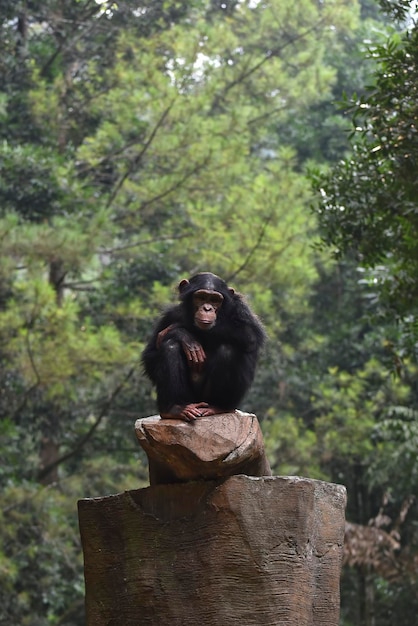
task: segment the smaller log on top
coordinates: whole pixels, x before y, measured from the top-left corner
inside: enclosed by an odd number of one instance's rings
[[[256,415],[237,411],[200,418],[193,422],[187,422],[176,419],[162,419],[158,415],[137,420],[135,426],[136,434],[140,444],[148,455],[150,481],[151,485],[175,483],[196,480],[213,480],[238,474],[261,477],[271,475],[271,470],[265,454],[262,434]]]

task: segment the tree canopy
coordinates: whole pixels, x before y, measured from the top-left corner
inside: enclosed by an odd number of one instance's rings
[[[412,15],[406,12],[411,3],[403,2],[390,7],[405,23],[404,33],[396,32],[382,44],[370,46],[369,53],[377,65],[374,80],[366,93],[360,97],[353,96],[345,102],[353,125],[351,154],[325,174],[315,180],[322,196],[317,211],[325,245],[331,246],[337,256],[352,254],[364,269],[363,279],[373,286],[385,313],[404,324],[404,348],[416,358],[417,325],[418,191],[416,172],[418,156],[417,124],[418,114],[417,81],[418,73],[418,30]]]
[[[247,296],[265,324],[269,338],[252,391],[242,408],[258,413],[274,473],[301,474],[348,484],[352,549],[383,508],[387,525],[381,532],[402,534],[402,556],[394,555],[398,578],[367,550],[356,562],[351,549],[344,586],[344,625],[367,623],[367,609],[353,601],[375,591],[384,626],[390,626],[384,607],[408,616],[415,606],[401,607],[407,589],[417,584],[410,570],[417,551],[411,495],[416,489],[415,442],[417,393],[414,367],[405,367],[403,380],[393,378],[385,360],[388,346],[399,338],[397,326],[376,324],[375,274],[383,265],[388,276],[395,276],[393,257],[378,252],[359,272],[360,260],[353,258],[356,238],[345,238],[331,201],[332,169],[326,186],[327,206],[318,217],[324,234],[328,227],[351,252],[334,262],[319,246],[317,215],[309,209],[314,199],[308,169],[328,167],[341,159],[353,164],[346,135],[350,124],[335,103],[345,91],[358,93],[362,145],[377,146],[370,106],[366,79],[374,62],[392,63],[414,37],[413,28],[389,47],[382,43],[390,27],[383,22],[375,2],[250,0],[163,1],[49,0],[42,2],[5,0],[0,7],[0,405],[1,484],[0,623],[80,625],[84,623],[82,563],[75,504],[78,499],[147,485],[146,463],[132,433],[135,418],[155,413],[155,395],[139,367],[139,355],[155,318],[174,297],[178,280],[201,270],[216,272]],[[382,154],[388,161],[397,140],[395,129],[372,159],[375,173]],[[405,119],[403,106],[387,101],[382,126],[396,110],[396,125]],[[413,227],[413,215],[399,202],[399,233]],[[407,162],[394,159],[393,181],[407,172]],[[412,239],[402,243],[407,270],[407,255],[415,250]],[[384,87],[401,89],[396,72]],[[361,53],[366,39],[374,52],[368,60]],[[360,203],[362,196],[356,176],[352,196]],[[395,233],[382,232],[395,251]],[[382,179],[369,187],[377,197]],[[411,186],[408,207],[415,202]]]

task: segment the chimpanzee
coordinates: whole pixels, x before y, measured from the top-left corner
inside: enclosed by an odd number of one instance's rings
[[[142,361],[145,372],[156,387],[158,409],[162,418],[176,418],[191,422],[200,416],[206,416],[234,410],[242,399],[253,381],[258,355],[265,339],[265,332],[260,322],[240,295],[231,288],[219,277],[206,271],[181,281],[178,287],[180,303],[168,309],[157,322],[154,332],[142,355]]]

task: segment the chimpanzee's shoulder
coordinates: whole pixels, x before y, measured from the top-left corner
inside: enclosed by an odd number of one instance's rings
[[[177,304],[168,307],[164,310],[160,318],[157,323],[158,327],[164,328],[171,324],[179,324],[184,325],[186,322],[186,317],[184,308],[181,304]]]

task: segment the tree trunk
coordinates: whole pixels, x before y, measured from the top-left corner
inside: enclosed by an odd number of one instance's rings
[[[58,466],[54,463],[59,459],[60,451],[60,444],[58,443],[59,419],[59,407],[53,404],[48,407],[48,422],[43,427],[43,434],[40,447],[40,458],[39,479],[42,484],[48,485],[58,481]],[[56,302],[58,309],[62,306],[64,291],[63,284],[65,276],[64,263],[59,259],[55,259],[50,262],[48,280],[55,293]],[[50,466],[52,468],[48,471],[44,471]]]
[[[39,480],[41,484],[46,485],[52,484],[58,481],[58,467],[53,465],[59,455],[59,445],[50,437],[43,437],[41,441],[40,453],[40,457]],[[50,466],[52,465],[51,469],[47,472],[43,471]]]
[[[299,477],[251,477],[240,475],[214,481],[200,481],[155,486],[102,498],[79,500],[79,517],[85,567],[87,626],[197,626],[337,626],[339,617],[339,584],[344,532],[345,487]]]

